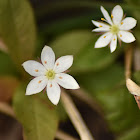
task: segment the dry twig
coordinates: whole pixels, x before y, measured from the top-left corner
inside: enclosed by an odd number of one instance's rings
[[[91,137],[93,136],[91,135],[89,130],[88,129],[81,116],[79,112],[73,102],[71,98],[68,94],[63,91],[62,90],[61,98],[65,109],[75,128],[77,131],[81,139],[82,140],[95,140]]]

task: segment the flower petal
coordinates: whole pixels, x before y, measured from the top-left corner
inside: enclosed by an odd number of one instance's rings
[[[103,14],[108,23],[112,25],[112,21],[108,13],[104,8],[105,7],[101,6],[101,11]]]
[[[108,32],[106,33],[99,37],[100,38],[96,41],[95,46],[95,48],[99,48],[107,46],[111,40],[112,36],[113,36],[112,33]]]
[[[113,23],[118,25],[118,23],[119,25],[123,17],[123,10],[120,5],[116,5],[113,9],[112,12],[112,14],[113,18],[112,16],[113,22]]]
[[[41,60],[43,64],[46,68],[47,69],[53,69],[55,61],[55,55],[52,49],[53,48],[48,47],[50,46],[45,46],[42,51],[41,56]]]
[[[130,43],[136,40],[135,39],[135,38],[132,33],[125,31],[119,31],[118,36],[122,41],[126,43]]]
[[[131,17],[128,17],[123,20],[122,21],[120,27],[121,30],[129,30],[135,27],[137,22],[135,19]]]
[[[109,28],[101,27],[100,28],[96,28],[91,31],[96,32],[107,32],[111,30]]]
[[[40,92],[46,87],[48,79],[47,81],[47,78],[44,76],[40,76],[38,77],[37,77],[30,81],[26,89],[26,95],[30,95],[35,94]]]
[[[71,55],[66,55],[68,56],[63,56],[57,59],[55,63],[54,70],[56,73],[64,72],[65,71],[69,68],[70,68],[73,63],[73,56]]]
[[[36,61],[30,60],[25,62],[21,65],[24,67],[24,68],[26,72],[27,72],[31,75],[37,77],[35,76],[40,76],[45,74],[46,70],[44,66],[40,63]]]
[[[53,80],[54,81],[49,81],[47,87],[47,94],[50,101],[55,105],[57,105],[60,99],[60,91],[61,93],[59,85]]]
[[[80,88],[78,84],[75,79],[71,76],[67,74],[63,73],[58,73],[60,74],[56,74],[56,82],[61,86],[66,89],[76,89]]]
[[[111,53],[114,52],[117,46],[117,37],[118,36],[114,35],[111,41],[110,45],[110,49]]]
[[[92,22],[95,26],[100,27],[110,28],[110,26],[101,22],[99,22],[92,20]]]

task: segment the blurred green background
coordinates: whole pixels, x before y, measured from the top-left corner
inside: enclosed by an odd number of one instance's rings
[[[138,23],[133,32],[136,37],[135,43],[130,44],[135,48],[139,48],[140,40],[140,15],[140,0],[11,0],[0,0],[0,84],[0,101],[7,103],[14,109],[16,116],[16,120],[0,112],[0,140],[22,140],[24,135],[24,140],[59,140],[57,133],[60,129],[76,138],[80,139],[79,137],[67,116],[61,102],[57,106],[53,106],[48,99],[47,95],[42,93],[26,97],[25,92],[26,87],[31,78],[23,69],[21,65],[24,61],[31,59],[39,61],[41,51],[45,44],[52,47],[57,57],[64,55],[74,55],[74,63],[69,72],[79,83],[81,88],[80,92],[84,91],[95,104],[93,108],[86,102],[78,98],[75,91],[67,91],[71,96],[83,117],[88,127],[96,140],[140,140],[140,113],[133,96],[128,91],[125,86],[124,67],[124,52],[130,45],[122,43],[122,47],[118,45],[117,49],[114,53],[110,53],[109,47],[99,49],[95,49],[94,45],[99,35],[91,32],[95,26],[91,23],[91,19],[98,20],[103,16],[100,10],[101,4],[110,13],[114,6],[118,4],[121,5],[126,16],[131,16],[137,19]],[[140,85],[140,71],[133,66],[133,77]],[[137,57],[139,57],[140,53],[136,53]]]

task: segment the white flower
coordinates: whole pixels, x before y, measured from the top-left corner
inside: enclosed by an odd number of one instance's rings
[[[61,93],[60,86],[64,87],[62,88],[71,89],[78,89],[79,87],[79,86],[75,79],[71,76],[62,72],[66,71],[69,67],[70,68],[73,62],[73,56],[71,55],[63,56],[57,59],[55,63],[55,55],[53,51],[50,47],[46,46],[42,49],[41,58],[42,64],[33,60],[30,60],[23,63],[23,66],[26,72],[35,77],[33,80],[31,80],[27,87],[26,91],[26,95],[30,95],[35,94],[41,92],[46,86],[46,90],[48,97],[53,104],[57,105],[59,101],[60,97],[60,91]]]
[[[121,40],[126,43],[129,43],[135,41],[135,38],[132,33],[129,32],[129,30],[135,27],[137,22],[134,18],[130,17],[125,17],[127,18],[123,19],[123,10],[120,5],[118,5],[114,7],[112,11],[111,18],[110,17],[107,11],[101,6],[101,12],[103,13],[104,17],[105,18],[101,18],[102,21],[106,21],[108,24],[102,22],[98,22],[93,20],[92,21],[93,24],[98,27],[99,28],[97,28],[91,31],[98,32],[106,32],[96,41],[95,45],[95,48],[99,48],[107,46],[110,42],[110,48],[111,52],[115,51],[117,44],[117,37]]]

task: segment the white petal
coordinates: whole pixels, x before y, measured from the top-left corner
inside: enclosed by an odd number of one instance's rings
[[[92,22],[95,26],[99,27],[103,27],[110,28],[110,26],[101,22],[99,22],[92,20]]]
[[[47,94],[50,101],[55,105],[57,105],[60,99],[60,91],[61,93],[59,85],[53,80],[54,81],[49,81],[47,87]]]
[[[108,23],[112,25],[112,21],[108,13],[104,8],[105,7],[101,6],[101,11],[103,14]]]
[[[112,11],[112,17],[113,15],[112,19],[113,17],[113,23],[118,25],[118,23],[119,25],[123,17],[123,10],[120,5],[118,5],[114,7]]]
[[[112,33],[108,32],[106,33],[99,37],[100,38],[96,41],[95,46],[95,48],[99,48],[107,46],[111,40],[112,36],[113,36]]]
[[[55,55],[52,49],[53,48],[48,47],[50,46],[45,46],[42,51],[41,56],[41,60],[43,64],[46,68],[47,69],[53,69],[55,61]]]
[[[110,45],[110,49],[111,53],[114,52],[117,46],[117,37],[118,36],[114,35],[111,41]]]
[[[29,73],[31,75],[37,77],[35,76],[40,76],[45,74],[46,70],[44,66],[40,63],[32,60],[30,60],[25,62],[21,65],[24,67],[25,71]]]
[[[30,81],[26,89],[26,95],[30,95],[35,94],[40,92],[46,87],[48,79],[47,81],[47,78],[44,76],[40,76],[38,77],[37,77]]]
[[[129,30],[135,27],[137,22],[134,18],[130,17],[125,18],[121,23],[120,28],[122,30]]]
[[[76,89],[80,88],[78,84],[75,79],[71,76],[67,74],[63,73],[58,73],[60,74],[56,74],[56,82],[61,86],[66,89]]]
[[[135,38],[132,33],[125,31],[119,31],[118,36],[122,41],[126,43],[130,43],[136,40],[135,39]]]
[[[73,56],[71,55],[66,55],[68,56],[63,56],[57,59],[55,63],[54,70],[56,73],[64,72],[65,71],[69,68],[70,68],[73,63]]]
[[[96,28],[91,31],[96,32],[107,32],[111,30],[109,28],[101,27],[100,28]]]

